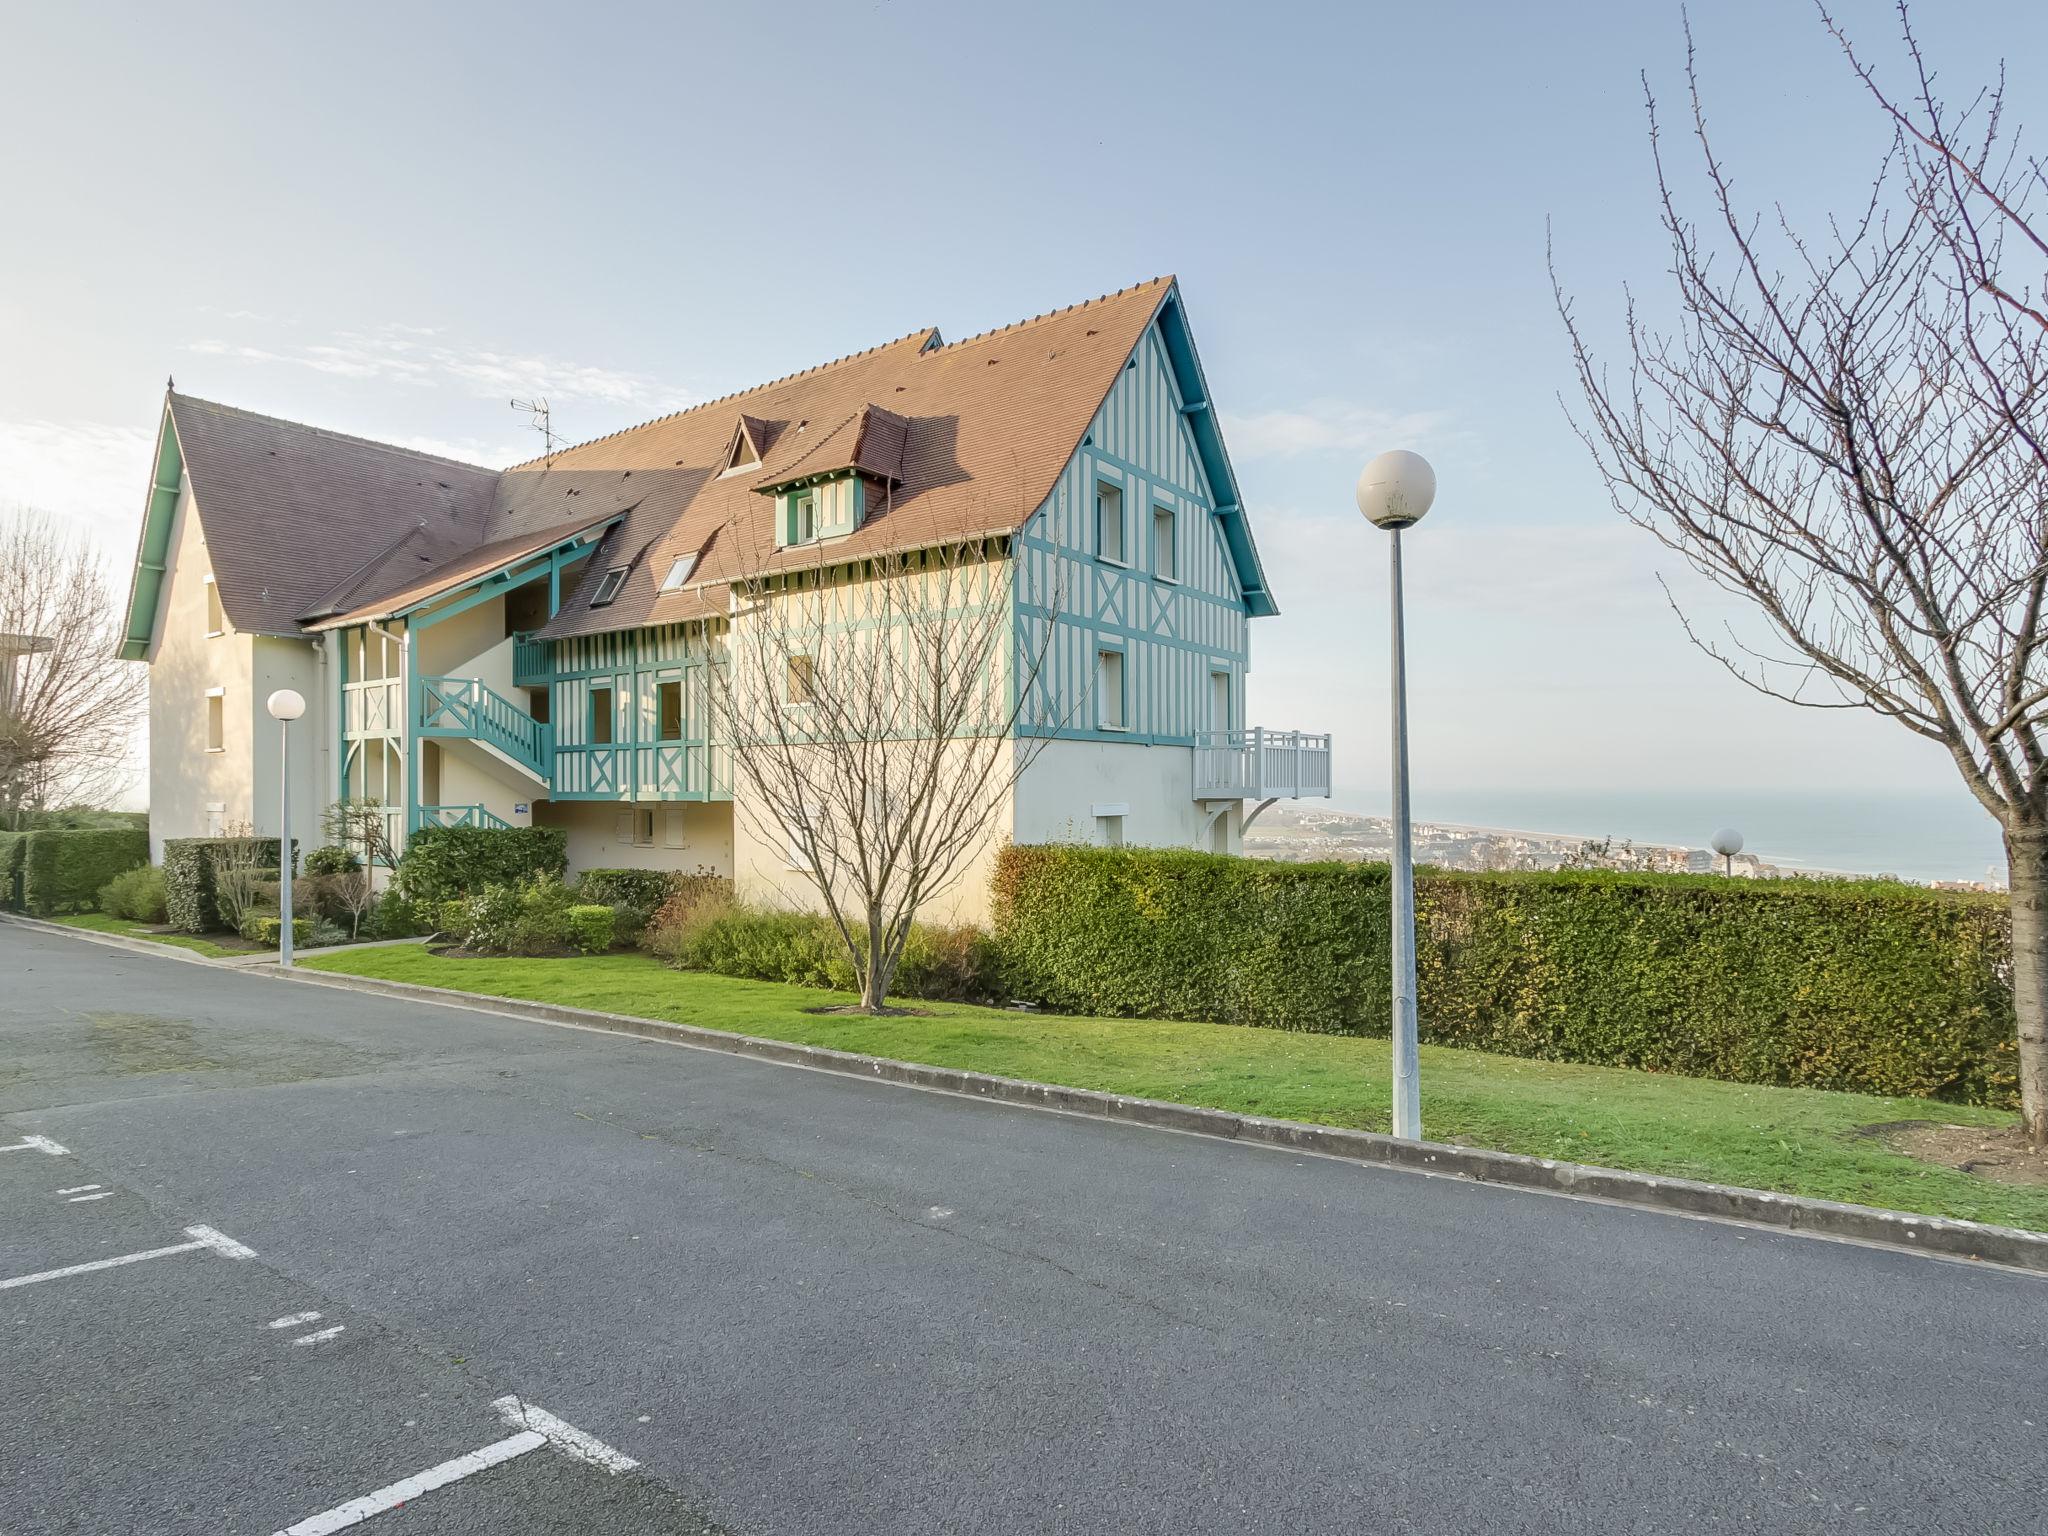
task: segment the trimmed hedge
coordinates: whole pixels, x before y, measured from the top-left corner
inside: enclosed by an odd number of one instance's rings
[[[164,844],[163,865],[165,880],[167,923],[181,931],[197,934],[228,927],[219,910],[213,860],[215,849],[244,840],[218,837],[206,838],[167,839]],[[277,879],[279,840],[275,838],[258,838],[264,861],[271,868],[268,878]],[[296,865],[299,847],[294,839],[292,855]]]
[[[1931,892],[1895,883],[1586,873],[1474,875],[1423,869],[1417,876],[1419,1018],[1424,1040],[1527,1057],[1629,1067],[1746,1082],[1800,1085],[2008,1106],[2017,1101],[2008,908],[2003,898]],[[1385,1035],[1390,1022],[1388,869],[1383,865],[1274,863],[1168,850],[1036,846],[1005,849],[995,876],[995,943],[1006,989],[1057,1010],[1101,1015],[1211,1020],[1299,1030]]]
[[[21,882],[22,859],[26,851],[26,833],[0,831],[0,909],[19,910],[22,901]]]
[[[577,904],[567,907],[566,920],[569,942],[585,954],[600,954],[609,951],[614,945],[616,938],[617,914],[609,904]]]
[[[558,879],[567,871],[566,830],[546,827],[426,827],[412,834],[399,864],[398,883],[407,898],[416,902],[437,902],[478,893],[489,886],[517,887],[543,875]]]
[[[22,904],[26,911],[41,918],[69,911],[96,910],[100,890],[116,876],[150,860],[147,830],[125,827],[79,830],[37,830],[22,834],[21,871]]]

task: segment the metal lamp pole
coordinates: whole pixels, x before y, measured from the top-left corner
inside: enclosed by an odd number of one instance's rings
[[[1397,450],[1373,458],[1360,476],[1356,492],[1359,509],[1368,520],[1390,533],[1393,826],[1391,917],[1392,961],[1393,1135],[1410,1140],[1421,1138],[1415,927],[1405,673],[1405,650],[1401,531],[1419,521],[1434,500],[1435,476],[1427,462],[1412,452]]]
[[[267,701],[268,712],[280,725],[280,964],[284,969],[293,967],[293,918],[292,897],[293,855],[291,829],[289,744],[291,723],[303,716],[306,706],[303,696],[291,688],[271,692]]]

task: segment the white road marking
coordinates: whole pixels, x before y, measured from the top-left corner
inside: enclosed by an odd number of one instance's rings
[[[529,1430],[511,1436],[303,1520],[277,1533],[277,1536],[328,1536],[398,1507],[434,1490],[549,1444],[547,1436]]]
[[[99,1189],[103,1186],[96,1183],[92,1183],[58,1190],[57,1193],[61,1195],[70,1195]]]
[[[66,1203],[76,1203],[89,1202],[111,1197],[116,1191],[102,1191],[97,1193],[83,1194],[72,1196]]]
[[[241,1259],[255,1257],[254,1251],[209,1227],[194,1226],[183,1229],[193,1241],[1,1280],[0,1290],[112,1268],[202,1249],[210,1249],[230,1258]]]
[[[333,1338],[345,1330],[345,1325],[337,1325],[291,1339],[291,1343],[296,1346],[308,1346],[317,1344]]]
[[[631,1470],[640,1464],[597,1439],[513,1395],[508,1395],[494,1401],[492,1405],[508,1425],[539,1431],[547,1440],[572,1457],[599,1466],[614,1475]]]
[[[61,1156],[68,1155],[68,1149],[47,1137],[35,1134],[27,1134],[24,1140],[18,1143],[0,1147],[0,1153],[19,1150],[40,1150],[50,1155]]]
[[[323,1314],[318,1311],[306,1311],[281,1317],[270,1322],[267,1326],[272,1329],[280,1329],[320,1320]]]

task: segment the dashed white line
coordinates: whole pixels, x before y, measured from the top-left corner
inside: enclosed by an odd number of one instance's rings
[[[208,1248],[229,1258],[244,1259],[256,1256],[253,1250],[206,1226],[194,1226],[184,1229],[191,1241],[61,1268],[0,1280],[0,1291],[51,1280],[128,1265],[167,1256]]]
[[[508,1425],[539,1431],[550,1442],[574,1458],[596,1465],[613,1474],[623,1473],[638,1466],[637,1462],[601,1441],[513,1395],[508,1395],[494,1401],[492,1405]]]
[[[528,1430],[493,1443],[301,1521],[280,1532],[276,1536],[326,1536],[361,1523],[439,1488],[549,1444],[547,1436]]]
[[[0,1147],[0,1153],[21,1150],[40,1150],[50,1155],[59,1156],[68,1155],[68,1149],[48,1137],[35,1134],[27,1134],[24,1140],[18,1143]]]
[[[296,1346],[310,1346],[332,1339],[345,1330],[345,1325],[337,1325],[294,1338],[290,1342]]]
[[[96,1183],[91,1183],[58,1190],[58,1195],[71,1195],[88,1191],[99,1190],[102,1186]]]
[[[72,1196],[66,1203],[78,1203],[96,1201],[111,1197],[116,1191],[102,1191],[97,1193],[83,1194]]]
[[[267,1326],[272,1329],[280,1329],[299,1325],[320,1320],[323,1315],[320,1311],[306,1311],[283,1316],[270,1322]]]

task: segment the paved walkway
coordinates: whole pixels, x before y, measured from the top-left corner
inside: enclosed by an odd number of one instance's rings
[[[391,1531],[1077,1532],[1652,1532],[1708,1529],[1989,1533],[2040,1529],[2048,1280],[991,1105],[645,1042],[330,991],[0,925],[0,1147],[0,1224],[0,1531],[281,1531],[365,1499],[405,1500]],[[505,1398],[538,1406],[546,1432],[506,1419]]]

